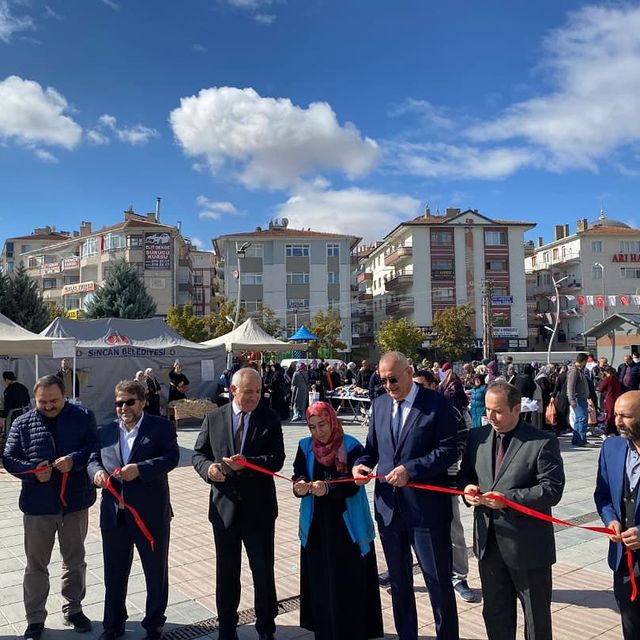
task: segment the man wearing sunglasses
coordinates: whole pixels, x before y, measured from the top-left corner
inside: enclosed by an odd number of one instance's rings
[[[102,640],[114,640],[124,635],[127,616],[126,602],[127,587],[133,556],[133,546],[137,548],[144,572],[147,591],[146,608],[142,624],[146,632],[145,640],[158,640],[161,636],[168,599],[168,557],[171,510],[168,480],[168,473],[178,465],[179,457],[175,426],[166,419],[143,412],[146,401],[146,385],[134,380],[118,382],[115,388],[115,408],[117,420],[99,430],[99,449],[91,456],[88,467],[89,476],[97,487],[103,488],[100,517],[103,545],[105,592]],[[109,480],[127,504],[135,509],[153,537],[153,549],[128,510],[123,507],[105,487]]]
[[[437,638],[441,640],[459,640],[456,602],[451,578],[452,560],[450,531],[451,501],[447,494],[420,490],[405,486],[410,482],[448,486],[447,469],[457,460],[457,426],[451,405],[444,396],[413,383],[413,370],[405,356],[398,352],[389,352],[383,355],[379,363],[379,376],[388,393],[373,400],[369,432],[364,454],[353,467],[353,475],[358,484],[365,484],[377,464],[376,476],[384,476],[384,481],[376,480],[375,493],[376,518],[390,577],[395,626],[400,640],[416,640],[418,625],[412,573],[412,547],[421,566],[433,609]]]

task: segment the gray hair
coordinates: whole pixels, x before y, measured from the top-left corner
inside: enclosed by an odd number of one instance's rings
[[[382,363],[396,365],[400,365],[401,368],[406,368],[410,366],[409,362],[406,356],[402,353],[398,351],[390,351],[382,355],[378,364],[378,369]]]
[[[238,387],[242,386],[242,382],[248,378],[252,378],[256,381],[262,383],[262,379],[260,373],[256,370],[250,367],[244,367],[237,370],[233,375],[231,382],[232,386]]]

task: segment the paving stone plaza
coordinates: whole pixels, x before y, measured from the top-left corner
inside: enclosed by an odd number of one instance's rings
[[[170,640],[187,640],[200,637],[217,638],[215,615],[215,560],[212,532],[207,516],[208,487],[191,467],[191,456],[199,426],[192,423],[180,426],[178,436],[181,452],[180,466],[169,475],[175,516],[172,525],[170,559],[170,592],[165,633]],[[608,541],[605,536],[575,528],[557,528],[556,537],[558,561],[554,568],[553,616],[554,636],[559,640],[598,638],[604,640],[621,638],[620,622],[611,587],[612,575],[606,563]],[[0,638],[21,637],[26,626],[22,601],[22,584],[24,565],[22,515],[18,508],[19,481],[8,475],[0,475]],[[276,560],[275,571],[278,596],[281,606],[276,637],[281,640],[313,638],[313,634],[299,627],[299,574],[298,501],[293,497],[289,483],[276,480],[280,514],[276,524]],[[571,446],[570,437],[562,436],[561,443],[567,480],[563,499],[554,512],[557,517],[585,525],[600,525],[592,498],[599,448],[582,449]],[[94,622],[93,632],[84,636],[87,640],[100,635],[104,589],[101,544],[97,503],[90,512],[90,529],[86,545],[88,569],[84,611]],[[44,640],[79,637],[62,624],[60,589],[60,556],[56,545],[50,566],[51,586]],[[129,583],[127,640],[135,640],[145,635],[139,623],[143,615],[145,591],[142,569],[136,558]],[[481,602],[469,604],[457,599],[461,639],[476,640],[486,639]],[[240,608],[242,625],[238,630],[240,640],[251,640],[257,637],[252,623],[253,591],[247,562],[243,566],[243,592]],[[429,599],[420,574],[416,576],[415,590],[417,598],[421,640],[436,637]],[[283,473],[290,476],[298,440],[307,435],[306,425],[286,422],[283,426],[287,456]],[[381,591],[386,639],[395,638],[390,598],[382,576]],[[344,423],[346,432],[363,440],[367,432],[362,425],[347,418]],[[472,539],[472,510],[461,507],[468,547]],[[480,584],[475,560],[471,555],[469,585],[479,593]],[[386,570],[382,550],[376,540],[380,574]],[[518,638],[524,638],[522,615],[518,612],[521,625]]]

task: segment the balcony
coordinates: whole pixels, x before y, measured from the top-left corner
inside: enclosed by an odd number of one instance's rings
[[[358,284],[362,284],[370,282],[372,282],[373,278],[373,273],[364,271],[357,274],[356,280]]]
[[[580,263],[580,252],[576,250],[572,251],[565,251],[563,256],[560,251],[556,257],[550,254],[548,260],[543,260],[543,253],[539,251],[536,255],[536,260],[535,264],[532,264],[531,269],[533,272],[555,268],[559,265],[564,265],[572,263]]]
[[[360,334],[358,338],[357,337],[358,344],[363,345],[371,345],[375,343],[375,338],[372,334],[370,335]]]
[[[357,312],[352,313],[352,322],[373,322],[373,313],[370,311],[363,311]]]
[[[384,258],[384,262],[385,266],[396,266],[410,262],[412,260],[413,250],[412,245],[399,245],[386,254]]]
[[[413,312],[414,308],[414,297],[409,297],[403,299],[390,302],[386,306],[386,311],[387,315],[407,315]]]
[[[407,288],[413,284],[413,270],[411,269],[397,271],[397,272],[392,275],[385,277],[385,287],[387,291],[393,291]]]
[[[358,293],[358,297],[357,297],[359,302],[368,302],[372,300],[373,298],[373,294],[371,293],[367,293],[366,291],[362,291]]]

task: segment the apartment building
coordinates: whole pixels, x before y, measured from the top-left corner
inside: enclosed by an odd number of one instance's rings
[[[399,225],[388,234],[379,245],[371,247],[359,261],[357,276],[359,305],[354,316],[358,321],[360,343],[373,344],[373,336],[386,318],[403,318],[423,328],[428,345],[434,314],[439,310],[470,303],[475,312],[471,320],[477,346],[481,348],[483,335],[482,308],[483,291],[488,282],[492,288],[492,306],[495,348],[501,350],[527,347],[527,306],[524,264],[524,233],[535,227],[535,223],[509,220],[494,220],[473,210],[449,208],[444,215],[434,215],[427,209],[423,215]]]
[[[541,236],[534,247],[531,242],[530,256],[525,259],[525,269],[530,279],[528,293],[530,313],[529,320],[532,341],[540,348],[546,348],[555,322],[556,308],[556,285],[560,304],[559,330],[553,350],[572,350],[595,347],[595,339],[586,341],[582,333],[613,313],[628,311],[637,313],[640,305],[640,230],[620,221],[608,218],[602,210],[597,220],[590,222],[585,218],[578,220],[575,233],[571,233],[568,224],[555,225],[554,241],[545,244]]]
[[[91,222],[81,221],[80,230],[73,233],[54,231],[50,229],[37,229],[29,236],[6,239],[2,252],[2,267],[8,274],[22,261],[41,290],[45,301],[55,303],[63,307],[70,317],[79,317],[87,301],[106,278],[114,260],[122,257],[135,266],[144,280],[147,290],[157,304],[157,315],[165,316],[171,306],[184,304],[192,300],[194,293],[194,277],[191,256],[192,249],[189,241],[182,237],[179,228],[159,223],[159,211],[142,215],[135,213],[131,207],[124,212],[124,221],[93,231]]]
[[[193,306],[194,314],[198,316],[204,316],[209,314],[217,308],[215,304],[214,287],[215,280],[214,275],[214,254],[210,251],[196,250],[192,248],[190,253],[193,271]]]
[[[351,350],[352,339],[351,312],[351,281],[352,277],[351,252],[361,239],[352,236],[289,228],[287,219],[271,221],[266,229],[258,228],[252,232],[224,235],[213,240],[217,264],[224,272],[224,294],[226,298],[235,301],[240,297],[241,304],[248,313],[255,312],[260,303],[268,305],[275,313],[288,336],[294,333],[300,325],[308,323],[318,311],[336,310],[344,324],[341,338]]]

